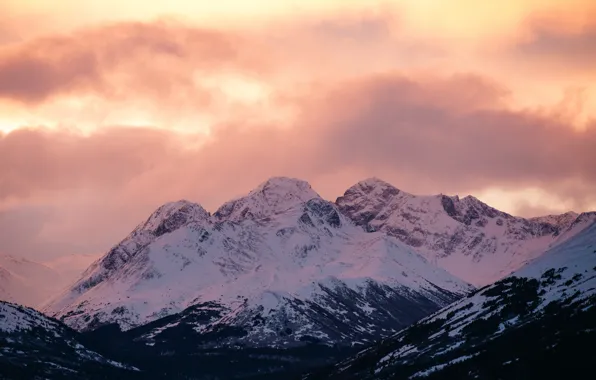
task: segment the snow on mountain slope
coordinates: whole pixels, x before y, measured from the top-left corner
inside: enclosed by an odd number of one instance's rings
[[[437,265],[470,283],[480,286],[493,282],[511,273],[529,261],[537,257],[548,248],[556,245],[575,235],[596,219],[596,213],[586,213],[579,215],[574,213],[529,219],[518,218],[497,210],[470,196],[461,199],[457,196],[451,197],[443,195],[431,196],[415,196],[402,191],[379,179],[373,178],[361,182],[350,188],[336,202],[341,212],[368,231],[381,231],[397,238]]]
[[[153,322],[153,328],[139,338],[152,345],[173,345],[167,338],[176,330],[195,331],[206,337],[212,335],[220,338],[211,342],[202,339],[204,346],[239,345],[277,347],[292,346],[303,342],[364,344],[392,332],[421,318],[436,309],[438,305],[445,305],[457,299],[469,288],[440,269],[431,267],[417,254],[403,250],[397,241],[378,235],[372,239],[354,243],[347,242],[337,247],[328,247],[328,263],[319,264],[321,260],[302,258],[298,261],[310,261],[312,266],[291,264],[275,265],[276,260],[268,264],[261,260],[262,267],[254,273],[243,277],[219,294],[226,294],[215,302],[193,306],[178,315],[168,316],[163,323]],[[197,324],[197,312],[204,316]],[[444,289],[458,289],[457,294]],[[186,321],[189,313],[193,316],[191,321]],[[428,283],[430,277],[436,282]]]
[[[304,181],[285,177],[274,177],[265,182],[260,185],[246,196],[230,201],[221,206],[214,214],[217,220],[238,222],[247,219],[251,219],[255,220],[281,213],[289,209],[304,203],[314,198],[321,198],[311,187],[310,184]]]
[[[17,258],[10,256],[0,256],[0,300],[8,301],[30,306],[37,306],[46,301],[49,297],[54,295],[67,285],[67,281],[58,273],[54,270],[42,264],[34,262],[21,258]]]
[[[426,318],[334,367],[306,377],[308,379],[361,379],[426,378],[444,379],[545,378],[583,378],[591,375],[585,371],[593,365],[594,355],[593,345],[596,333],[596,223],[592,222],[590,226],[564,242],[552,248],[508,277],[488,286]]]
[[[255,345],[277,343],[291,345],[313,336],[328,342],[355,337],[350,321],[366,321],[359,336],[372,338],[387,334],[468,293],[473,287],[428,262],[403,243],[383,233],[367,233],[339,212],[334,204],[321,199],[306,182],[287,178],[272,178],[244,197],[223,205],[212,217],[199,205],[183,201],[163,206],[126,238],[90,267],[75,285],[51,302],[44,311],[60,318],[75,329],[85,330],[116,322],[125,330],[190,309],[205,307],[215,312],[194,328],[204,334],[215,334],[222,329],[239,328],[244,330],[244,335],[235,340]],[[281,339],[279,328],[293,332]],[[375,315],[386,322],[375,325]],[[400,315],[400,308],[408,311],[407,315]]]
[[[51,319],[32,309],[9,303],[0,301],[0,379],[47,378],[73,379],[80,378],[120,378],[124,375],[132,375],[134,368],[106,358],[81,344],[77,333],[58,321]]]

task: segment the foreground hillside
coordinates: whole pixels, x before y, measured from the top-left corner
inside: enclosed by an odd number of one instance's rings
[[[511,276],[479,290],[472,295],[449,306],[391,337],[330,368],[304,377],[309,380],[322,379],[409,379],[418,378],[441,379],[499,379],[592,378],[596,337],[596,223],[574,238],[549,251]]]
[[[104,379],[125,378],[136,379],[139,371],[135,368],[107,358],[90,349],[81,343],[81,335],[58,321],[51,319],[32,309],[5,302],[0,301],[0,379]]]

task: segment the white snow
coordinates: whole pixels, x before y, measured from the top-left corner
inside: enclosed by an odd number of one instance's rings
[[[515,217],[491,208],[474,197],[445,197],[446,201],[453,203],[453,208],[460,216],[477,213],[479,217],[471,220],[469,225],[455,219],[448,214],[443,206],[443,196],[416,196],[399,190],[386,182],[373,178],[361,182],[349,189],[338,201],[340,208],[350,210],[356,218],[369,214],[375,216],[369,223],[374,229],[387,232],[398,231],[407,235],[407,241],[415,246],[416,251],[433,263],[447,270],[456,276],[476,286],[489,284],[510,274],[541,254],[546,250],[564,241],[580,232],[596,219],[596,214],[579,215],[571,212],[561,215],[527,219]],[[545,224],[558,228],[563,232],[557,235],[539,232]]]
[[[336,206],[321,199],[306,182],[284,178],[273,178],[244,197],[225,205],[210,218],[201,207],[178,203],[162,207],[117,247],[128,260],[115,270],[106,270],[109,254],[92,266],[75,286],[50,303],[45,310],[52,315],[64,316],[71,312],[83,311],[66,319],[67,323],[76,328],[84,328],[86,315],[97,315],[99,319],[107,321],[116,317],[122,328],[127,329],[182,310],[198,302],[216,301],[231,310],[237,310],[246,301],[253,306],[262,305],[266,312],[277,308],[285,298],[314,299],[321,291],[320,286],[346,286],[358,292],[370,281],[414,290],[435,301],[434,286],[463,295],[472,287],[428,262],[410,247],[381,232],[367,233],[338,212]],[[182,205],[192,215],[189,222],[169,233],[156,237],[145,231],[153,231]],[[109,278],[83,292],[76,290],[80,283],[103,276]],[[326,220],[327,213],[335,215],[341,226],[333,226]],[[120,316],[114,317],[111,312],[120,306],[126,309]],[[133,255],[135,247],[139,253]]]
[[[538,258],[530,262],[521,269],[512,274],[512,276],[536,279],[542,282],[539,289],[540,300],[534,312],[538,312],[552,301],[561,300],[578,292],[576,300],[579,301],[596,294],[596,222],[586,227],[584,226],[579,233],[546,251]],[[450,345],[434,352],[425,353],[423,348],[417,345],[407,344],[397,348],[379,360],[376,364],[375,373],[379,373],[385,368],[399,360],[406,360],[411,355],[430,355],[438,357],[456,349],[466,342],[466,338],[460,334],[464,328],[479,318],[488,318],[495,313],[499,313],[500,307],[490,313],[483,304],[495,297],[484,294],[494,286],[490,286],[473,295],[454,303],[423,319],[419,323],[430,323],[441,319],[446,321],[442,324],[449,327]],[[528,321],[517,316],[501,322],[497,331],[486,339],[492,339],[512,327]],[[470,357],[465,356],[416,373],[413,377],[424,377],[447,366]],[[562,278],[557,279],[551,284],[544,282],[543,274],[551,269]],[[428,343],[442,335],[444,331],[444,327],[419,344],[428,349],[433,346]],[[398,342],[406,329],[393,336]],[[369,349],[361,351],[358,355],[364,355]]]
[[[52,335],[56,338],[63,339],[65,343],[71,346],[79,357],[94,361],[106,363],[116,367],[137,370],[136,368],[125,365],[121,363],[106,359],[99,354],[89,350],[84,346],[72,339],[65,336],[67,328],[63,325],[49,318],[37,311],[33,309],[5,302],[0,302],[0,332],[9,335],[2,338],[8,344],[12,344],[16,343],[15,339],[11,338],[11,334],[25,332],[36,328],[44,330]],[[9,352],[22,355],[26,353],[24,351],[8,348],[3,348],[4,352]],[[46,362],[47,364],[60,369],[67,369],[61,367],[54,363]],[[17,334],[17,340],[19,339]]]
[[[478,354],[474,355],[465,355],[461,357],[452,360],[447,363],[434,366],[426,370],[418,372],[410,377],[410,379],[420,377],[426,377],[430,375],[431,373],[444,369],[444,368],[454,364],[459,363],[474,357]]]
[[[40,326],[51,331],[57,330],[59,325],[55,322],[49,319],[42,314],[30,308],[20,307],[16,305],[4,302],[0,302],[0,331],[6,333],[13,333],[17,331],[31,330],[34,326]]]
[[[268,216],[277,214],[304,203],[311,199],[320,197],[311,187],[307,182],[300,180],[284,177],[274,177],[263,183],[253,190],[246,196],[227,202],[218,209],[215,214],[219,220],[233,221],[237,222],[242,221],[248,218],[259,219]],[[249,209],[248,213],[243,211]]]
[[[231,320],[247,307],[263,307],[265,315],[276,312],[291,299],[316,301],[321,296],[321,286],[334,288],[345,286],[359,293],[370,283],[386,284],[405,293],[416,292],[440,304],[434,292],[435,286],[463,295],[473,288],[448,271],[480,284],[502,277],[537,257],[550,247],[555,250],[576,239],[596,218],[593,214],[570,214],[525,220],[491,209],[473,197],[448,197],[461,215],[471,212],[487,214],[483,226],[467,225],[449,216],[442,205],[443,196],[416,196],[401,192],[385,182],[375,179],[364,181],[351,189],[335,204],[325,201],[304,181],[281,177],[270,179],[245,196],[225,204],[212,216],[200,206],[186,201],[172,202],[161,207],[110,252],[91,266],[76,284],[53,300],[44,310],[51,315],[65,316],[68,324],[78,329],[84,329],[90,316],[104,322],[118,322],[122,328],[128,329],[177,312],[200,302],[214,301],[228,310],[224,320]],[[477,294],[467,301],[475,305],[452,318],[464,318],[448,334],[455,336],[482,311],[483,294]],[[371,224],[378,231],[367,232],[337,210],[353,205],[356,215],[371,213],[377,215]],[[474,250],[456,250],[445,256],[437,254],[454,234],[461,237],[464,246],[480,236],[482,242]],[[410,238],[420,239],[420,246],[413,247],[385,233],[390,227],[410,231]],[[557,236],[535,234],[546,223],[555,223],[564,231]],[[365,313],[375,313],[374,307],[358,305]],[[327,305],[319,305],[338,315],[343,313]],[[452,307],[434,316],[444,318]],[[297,337],[307,330],[295,331]]]

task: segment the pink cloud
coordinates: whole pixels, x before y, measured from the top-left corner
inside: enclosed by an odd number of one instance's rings
[[[89,242],[85,251],[97,252],[115,242],[163,202],[184,198],[197,201],[212,211],[226,200],[246,192],[268,177],[277,174],[307,179],[327,197],[333,199],[354,182],[372,175],[380,176],[406,191],[417,193],[469,193],[493,186],[516,189],[533,186],[547,189],[562,199],[572,200],[579,209],[595,201],[596,126],[592,124],[582,133],[556,114],[528,110],[518,111],[506,108],[507,91],[497,84],[478,76],[464,75],[420,79],[394,74],[373,77],[321,87],[316,95],[297,93],[294,98],[300,115],[292,126],[251,125],[242,119],[216,129],[201,148],[191,148],[174,133],[165,130],[112,128],[87,136],[69,133],[38,130],[19,130],[3,136],[0,141],[0,197],[18,204],[6,212],[21,216],[20,204],[39,203],[49,210],[40,216],[42,227],[26,243],[30,245],[38,239],[69,241],[68,254]],[[6,236],[0,249],[32,250]]]
[[[129,96],[149,96],[160,98],[177,93],[208,99],[208,94],[193,80],[193,75],[229,70],[256,72],[264,68],[254,45],[249,47],[241,36],[232,33],[196,28],[173,23],[156,22],[152,23],[123,23],[79,31],[68,35],[40,38],[0,49],[0,98],[26,103],[39,103],[57,95],[93,93],[124,100]]]

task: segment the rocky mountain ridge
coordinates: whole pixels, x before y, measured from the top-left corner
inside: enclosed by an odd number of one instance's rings
[[[335,202],[325,201],[304,181],[287,178],[272,178],[244,196],[223,204],[213,215],[197,204],[187,201],[171,202],[160,207],[101,258],[92,264],[75,284],[47,305],[45,310],[80,332],[81,342],[107,358],[141,369],[145,378],[273,379],[339,360],[362,347],[384,338],[380,346],[344,363],[347,369],[336,376],[370,374],[396,375],[391,368],[403,368],[398,354],[380,364],[369,364],[400,349],[402,328],[413,325],[406,337],[420,346],[405,359],[414,361],[408,376],[423,376],[435,366],[449,367],[451,362],[465,361],[469,353],[468,338],[481,342],[493,341],[494,331],[470,334],[485,318],[513,327],[512,314],[538,316],[545,297],[567,291],[586,280],[585,260],[576,262],[583,272],[568,271],[547,252],[577,252],[573,244],[585,247],[593,232],[594,213],[572,214],[527,219],[517,218],[497,210],[472,197],[413,196],[375,178],[357,183]],[[477,291],[472,297],[480,297],[476,308],[456,302],[475,289],[439,266],[444,267],[482,285],[475,274],[498,277],[514,268],[519,272],[539,268],[533,275],[507,278]],[[424,362],[413,353],[461,345],[448,356]],[[439,329],[461,330],[466,333],[446,338]],[[590,296],[587,292],[573,310],[582,310]],[[575,255],[554,254],[568,263]],[[427,317],[446,305],[458,305],[435,314]],[[549,269],[534,265],[544,258]],[[532,310],[527,313],[525,302],[532,302]],[[540,325],[541,317],[527,320]],[[440,314],[441,324],[431,319]],[[335,376],[336,366],[326,373]]]
[[[410,246],[430,261],[462,279],[477,286],[489,284],[511,273],[549,249],[580,232],[596,220],[595,212],[578,214],[571,212],[565,214],[527,219],[516,217],[491,207],[472,196],[463,197],[441,195],[429,196],[417,196],[404,192],[381,180],[373,178],[361,182],[350,188],[336,202],[340,211],[368,231],[380,231],[396,238]]]
[[[581,231],[594,219],[594,214],[569,214],[525,220],[499,211],[472,197],[416,196],[404,192],[378,179],[369,179],[356,184],[334,203],[325,201],[304,181],[276,176],[244,196],[226,203],[212,215],[199,205],[186,201],[173,202],[159,208],[127,237],[91,266],[71,288],[53,301],[45,310],[81,331],[116,322],[126,330],[166,317],[205,307],[210,317],[192,325],[197,334],[213,334],[232,328],[237,332],[216,344],[281,345],[301,344],[305,339],[332,344],[339,341],[364,343],[400,328],[464,295],[473,288],[436,266],[442,267],[480,285],[487,281],[478,278],[499,278]],[[155,338],[165,330],[160,326],[159,331],[146,334],[147,344],[156,344]],[[353,323],[361,326],[359,332],[347,332]],[[400,310],[408,310],[408,316],[398,314]]]
[[[242,334],[217,342],[221,344],[275,345],[289,346],[311,341],[332,343],[343,342],[365,342],[390,333],[463,296],[471,290],[471,286],[433,265],[396,239],[381,233],[367,233],[342,214],[333,203],[323,200],[305,181],[274,177],[247,195],[224,205],[211,216],[199,205],[184,201],[167,204],[157,210],[125,239],[89,268],[80,280],[48,306],[47,310],[78,330],[87,330],[115,322],[126,330],[203,305],[210,310],[210,318],[194,325],[196,332],[202,334],[233,328],[240,329]],[[360,324],[359,329],[353,331],[353,324]]]

